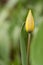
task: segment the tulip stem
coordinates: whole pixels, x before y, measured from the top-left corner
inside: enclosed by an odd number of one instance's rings
[[[27,65],[30,65],[29,59],[30,53],[30,45],[31,33],[28,33],[28,39],[27,50]]]

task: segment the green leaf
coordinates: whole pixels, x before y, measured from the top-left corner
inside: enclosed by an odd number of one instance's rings
[[[30,48],[30,61],[31,65],[43,65],[43,23],[42,23],[39,28],[37,35],[33,38]]]
[[[22,65],[26,65],[26,46],[27,38],[26,40],[27,36],[27,33],[25,32],[24,25],[21,31],[20,40],[20,42],[21,54]]]

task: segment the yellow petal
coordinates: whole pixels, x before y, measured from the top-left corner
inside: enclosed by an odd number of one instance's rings
[[[25,28],[27,32],[32,32],[34,29],[34,18],[33,18],[31,10],[30,9],[28,15],[26,19]]]

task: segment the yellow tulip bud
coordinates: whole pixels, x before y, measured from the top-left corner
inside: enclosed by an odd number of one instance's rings
[[[27,32],[32,32],[34,29],[34,18],[33,18],[31,10],[30,9],[28,15],[26,19],[25,28]]]

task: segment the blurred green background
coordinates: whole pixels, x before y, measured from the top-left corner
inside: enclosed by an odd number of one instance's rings
[[[30,61],[31,65],[43,65],[43,0],[0,0],[0,65],[26,65],[26,49],[28,37],[27,33],[28,34],[25,30],[25,29],[23,25],[25,23],[26,17],[28,13],[29,9],[33,10],[32,11],[33,17],[34,17],[35,25],[35,29],[34,30],[31,38],[32,38],[30,49],[31,53],[30,51]],[[20,29],[23,28],[22,30]]]

